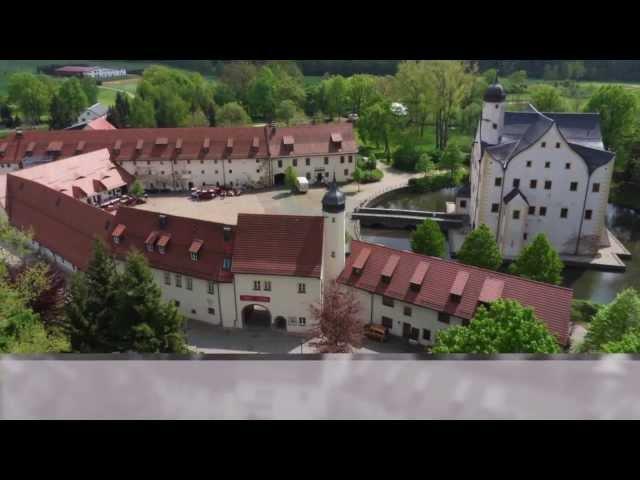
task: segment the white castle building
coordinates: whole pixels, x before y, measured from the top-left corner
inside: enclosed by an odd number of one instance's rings
[[[462,189],[456,200],[456,212],[469,214],[472,229],[484,223],[494,232],[503,256],[510,258],[517,256],[521,249],[539,233],[545,233],[558,252],[565,255],[592,255],[609,242],[605,222],[609,192],[614,166],[614,153],[604,149],[598,113],[540,113],[531,104],[525,112],[505,112],[506,93],[497,80],[485,92],[482,112],[471,154],[470,177],[470,188]]]

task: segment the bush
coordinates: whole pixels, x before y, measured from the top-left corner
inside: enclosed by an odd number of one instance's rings
[[[458,185],[454,176],[453,180],[449,174],[443,175],[428,176],[417,178],[410,178],[408,184],[412,193],[424,193],[436,191],[446,188],[454,187]]]
[[[361,179],[360,183],[371,183],[379,181],[383,178],[383,172],[379,169],[374,169],[372,170],[363,170],[362,173],[363,175]]]
[[[416,164],[418,161],[422,152],[420,150],[416,145],[410,144],[406,144],[399,147],[393,154],[393,166],[397,169],[414,173]]]
[[[597,313],[602,306],[601,304],[596,303],[586,300],[581,300],[575,299],[572,301],[571,312],[571,321],[575,323],[577,322],[582,323],[589,323]]]

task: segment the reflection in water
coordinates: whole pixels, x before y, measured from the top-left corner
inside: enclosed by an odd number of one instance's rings
[[[640,212],[609,205],[607,213],[607,223],[610,229],[632,254],[632,260],[625,260],[628,269],[623,273],[598,271],[575,268],[567,268],[564,273],[564,285],[574,289],[574,298],[587,299],[602,303],[610,302],[622,289],[629,287],[640,288]],[[440,211],[444,211],[446,202],[455,200],[455,189],[445,189],[438,192],[423,194],[412,194],[408,192],[402,192],[391,196],[372,206],[383,208],[389,208]],[[409,232],[400,230],[362,228],[361,235],[363,240],[384,245],[403,250],[410,250]]]

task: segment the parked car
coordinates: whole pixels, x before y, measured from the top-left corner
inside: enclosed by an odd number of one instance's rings
[[[384,342],[388,340],[388,332],[387,328],[382,325],[376,324],[367,324],[364,328],[364,333],[366,337],[377,341]]]

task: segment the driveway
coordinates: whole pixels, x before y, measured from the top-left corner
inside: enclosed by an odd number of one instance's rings
[[[235,353],[244,354],[248,353],[293,354],[301,354],[316,353],[305,337],[287,334],[279,331],[261,328],[251,329],[228,329],[215,326],[194,320],[189,320],[187,327],[187,340],[190,348],[201,353]],[[399,338],[391,337],[388,342],[382,343],[365,339],[363,347],[354,353],[410,353],[425,352],[422,347],[411,345]]]

